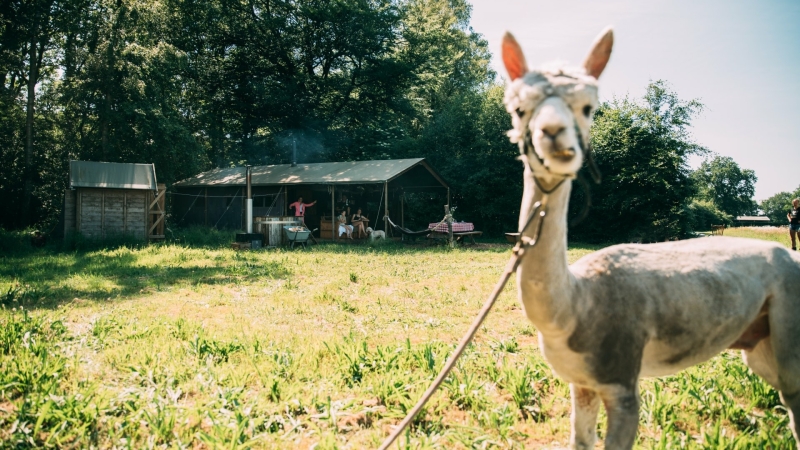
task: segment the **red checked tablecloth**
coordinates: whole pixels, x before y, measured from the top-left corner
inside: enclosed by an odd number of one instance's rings
[[[474,231],[474,224],[465,222],[453,222],[453,232],[463,232]],[[430,223],[429,228],[437,232],[446,233],[448,232],[447,223],[440,223],[437,227],[437,223]]]

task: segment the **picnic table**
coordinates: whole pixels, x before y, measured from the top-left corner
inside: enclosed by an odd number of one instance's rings
[[[466,222],[452,222],[453,235],[456,241],[461,243],[465,243],[467,238],[471,239],[472,245],[476,243],[474,237],[482,235],[482,231],[475,231],[474,223]],[[435,239],[442,239],[448,237],[448,228],[447,223],[430,223],[429,228],[431,231],[430,238]]]
[[[467,222],[453,222],[452,224],[454,233],[459,232],[469,232],[474,231],[474,224]],[[440,223],[430,223],[428,228],[433,231],[441,233],[447,233],[448,231],[447,223],[442,222]]]

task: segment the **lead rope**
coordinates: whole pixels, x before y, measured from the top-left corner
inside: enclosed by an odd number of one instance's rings
[[[388,438],[384,440],[379,449],[386,450],[411,423],[413,419],[421,410],[433,394],[447,377],[457,361],[471,341],[493,306],[509,279],[515,272],[519,265],[524,254],[538,243],[540,235],[546,215],[546,209],[549,193],[545,193],[541,201],[534,204],[532,210],[512,252],[512,256],[506,266],[500,279],[469,329],[462,338],[454,353],[450,357],[436,378],[417,403],[409,412]],[[531,237],[522,236],[537,216],[539,217]],[[550,192],[562,184],[560,182]]]
[[[433,394],[440,386],[475,335],[504,288],[508,280],[518,267],[522,257],[528,249],[533,248],[538,242],[546,215],[546,208],[549,195],[561,186],[566,179],[577,177],[572,175],[553,174],[543,163],[537,155],[526,126],[522,134],[521,150],[523,155],[532,155],[534,174],[533,178],[536,185],[543,193],[542,201],[535,203],[512,251],[512,256],[498,282],[476,318],[456,349],[431,385],[412,409],[392,433],[380,446],[378,450],[386,450],[411,423],[413,419],[421,410]],[[580,148],[585,150],[590,173],[594,181],[599,184],[601,180],[601,175],[594,160],[590,144],[585,146],[583,138],[576,121],[574,125]],[[536,171],[544,172],[550,175],[556,175],[563,178],[548,190],[543,187],[535,175]],[[532,237],[522,236],[538,214],[539,219],[534,230]],[[579,221],[584,218],[590,205],[589,190],[584,186],[587,196],[587,204],[581,214]],[[522,122],[526,113],[518,110],[517,114]],[[578,178],[585,185],[585,180]]]

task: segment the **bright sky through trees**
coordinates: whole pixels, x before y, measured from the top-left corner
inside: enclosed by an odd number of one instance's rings
[[[606,99],[627,94],[640,98],[650,80],[666,79],[683,99],[699,98],[707,108],[694,123],[694,135],[698,142],[718,154],[731,157],[743,168],[755,170],[758,179],[755,198],[761,200],[781,191],[794,191],[800,183],[800,59],[800,1],[792,0],[694,0],[652,1],[622,0],[604,1],[582,0],[544,1],[540,0],[472,0],[474,7],[471,22],[473,29],[487,37],[494,57],[492,66],[505,78],[499,59],[500,38],[505,30],[511,31],[520,42],[532,67],[555,58],[580,64],[594,37],[607,25],[615,26],[615,51],[602,79],[601,97]]]

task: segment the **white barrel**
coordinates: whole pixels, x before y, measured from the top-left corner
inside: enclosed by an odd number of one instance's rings
[[[267,240],[263,243],[272,247],[280,247],[288,244],[288,239],[285,234],[282,226],[302,224],[302,221],[293,216],[284,216],[282,217],[265,217],[264,219],[266,228],[265,233]]]

